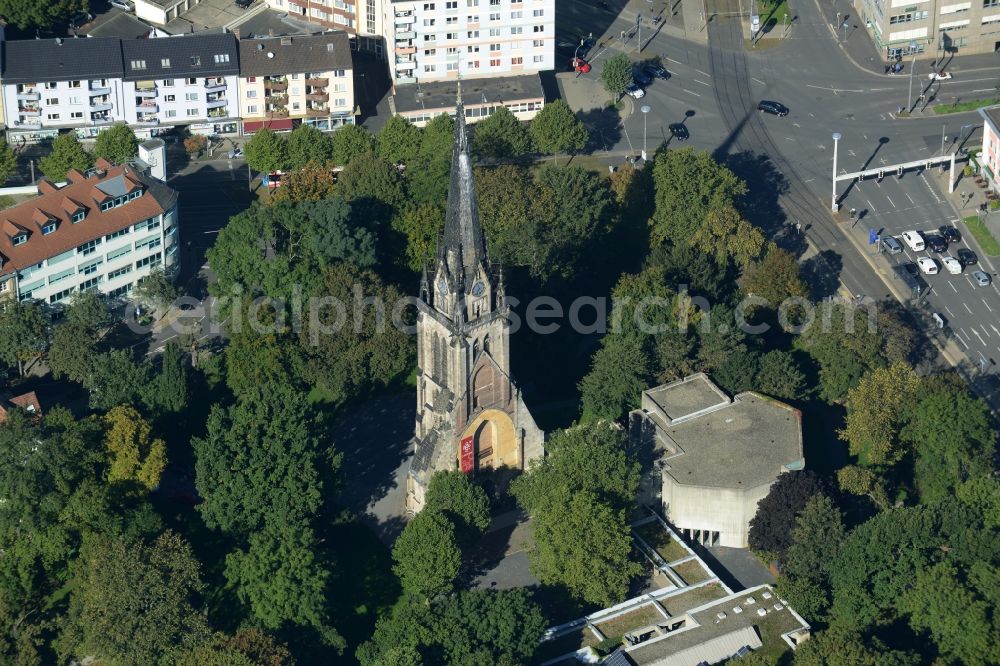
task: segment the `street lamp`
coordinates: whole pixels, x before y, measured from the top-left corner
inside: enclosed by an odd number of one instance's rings
[[[834,150],[832,176],[832,189],[831,208],[833,212],[837,212],[839,208],[837,201],[837,190],[836,186],[837,168],[837,163],[838,143],[842,136],[840,132],[835,132],[831,135],[834,142]]]
[[[578,61],[578,55],[579,49],[583,47],[585,43],[585,38],[581,37],[580,42],[574,53],[573,64],[575,69],[579,76]]]
[[[943,155],[944,154],[945,134],[946,128],[946,124],[942,124],[941,146],[940,150],[940,154]]]
[[[643,147],[642,156],[644,163],[647,159],[647,154],[646,150],[647,146],[646,142],[647,132],[646,134],[647,123],[646,119],[647,115],[651,109],[651,107],[647,105],[643,105],[640,109],[643,115]]]
[[[912,91],[913,75],[915,67],[915,61],[917,44],[912,40],[909,45],[912,55],[911,67],[909,81],[909,88],[908,97],[907,112],[912,111]]]

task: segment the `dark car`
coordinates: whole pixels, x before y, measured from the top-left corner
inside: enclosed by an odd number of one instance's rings
[[[925,240],[926,246],[932,250],[933,252],[940,253],[947,251],[948,247],[948,243],[943,236],[935,234],[925,234]]]
[[[652,82],[652,78],[643,71],[636,71],[633,75],[633,79],[635,83],[641,86],[645,87],[649,86]]]
[[[789,111],[788,107],[776,101],[763,100],[757,105],[757,110],[763,113],[766,112],[781,117],[788,115]]]
[[[649,76],[665,80],[670,79],[670,74],[666,69],[659,65],[653,64],[648,64],[643,67],[643,72]]]
[[[906,262],[901,265],[904,271],[911,276],[916,277],[919,275],[919,270],[915,263],[911,262]]]
[[[956,227],[948,225],[942,225],[939,229],[940,235],[946,239],[948,243],[955,243],[961,241],[961,235],[959,231]]]
[[[969,266],[977,264],[978,258],[976,254],[971,250],[963,248],[957,251],[957,260],[964,266]]]
[[[250,7],[254,2],[254,0],[235,0],[234,5],[240,8],[245,9]]]
[[[688,128],[683,123],[674,123],[667,126],[672,136],[679,141],[687,140],[690,136]]]
[[[90,22],[94,18],[92,14],[86,12],[82,12],[72,16],[69,22],[69,27],[74,29],[79,28]]]

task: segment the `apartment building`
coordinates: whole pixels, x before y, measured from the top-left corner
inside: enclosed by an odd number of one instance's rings
[[[865,26],[877,46],[888,59],[915,54],[920,58],[939,60],[953,53],[967,54],[990,53],[1000,50],[1000,0],[974,0],[956,3],[952,0],[855,0],[855,6],[861,15],[860,24]]]
[[[74,128],[82,139],[92,138],[115,122],[128,122],[142,139],[157,135],[177,125],[188,125],[192,133],[229,134],[238,133],[238,48],[233,34],[201,34],[133,40],[106,38],[3,41],[2,84],[4,113],[8,126],[7,140],[11,143],[33,143],[53,138],[62,130]]]
[[[453,80],[527,75],[555,68],[555,0],[400,0],[385,3],[385,38],[390,51],[389,66],[393,85]]]
[[[981,175],[985,176],[992,190],[1000,193],[1000,106],[994,106],[978,110],[983,120],[983,131],[982,150],[978,158],[978,162],[981,168]]]
[[[216,134],[234,134],[238,132],[239,101],[238,94],[239,54],[235,37],[231,34],[200,34],[138,40],[122,40],[121,45],[124,72],[123,95],[125,99],[125,120],[131,125],[148,128],[146,135],[154,135],[177,124],[186,124],[193,133]]]
[[[317,34],[239,40],[240,69],[238,114],[242,119],[242,132],[247,135],[265,127],[275,131],[291,130],[296,123],[311,124],[322,130],[329,130],[355,122],[355,104],[352,59],[349,36],[343,31]]]
[[[0,280],[0,298],[40,301],[47,304],[62,303],[80,291],[96,289],[110,297],[120,297],[130,292],[139,280],[161,264],[169,277],[179,269],[177,192],[131,165],[114,166],[98,158],[95,168],[86,174],[71,169],[66,184],[60,187],[44,179],[39,182],[39,197],[0,212],[0,274],[13,275],[13,279]]]
[[[35,142],[54,137],[63,128],[80,128],[84,135],[93,135],[115,122],[126,120],[123,90],[123,69],[120,40],[112,38],[70,39],[24,40],[3,42],[2,82],[4,114],[8,128],[9,143]]]

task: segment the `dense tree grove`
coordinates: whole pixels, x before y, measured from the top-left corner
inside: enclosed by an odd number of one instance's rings
[[[94,291],[76,295],[60,317],[35,302],[10,302],[0,313],[0,359],[11,395],[38,390],[43,414],[10,408],[0,430],[0,663],[30,664],[82,662],[237,666],[359,662],[362,666],[532,664],[546,627],[627,598],[647,565],[638,560],[629,524],[636,516],[642,452],[631,450],[623,424],[646,388],[704,371],[730,396],[749,390],[790,404],[802,415],[805,468],[781,474],[759,506],[749,534],[753,552],[779,572],[777,591],[813,626],[814,638],[779,658],[762,650],[733,663],[849,666],[999,663],[1000,485],[996,473],[997,426],[987,406],[956,373],[940,373],[908,310],[897,304],[819,300],[815,274],[800,268],[801,243],[780,231],[766,192],[748,191],[746,155],[719,162],[706,153],[660,148],[644,170],[624,166],[609,175],[547,157],[587,150],[588,131],[564,103],[553,102],[527,124],[503,108],[469,128],[481,218],[493,267],[502,269],[514,320],[523,322],[530,299],[550,295],[579,320],[545,335],[523,326],[509,340],[517,386],[547,432],[546,455],[521,472],[439,472],[430,479],[422,513],[380,523],[377,537],[358,516],[397,480],[380,465],[409,434],[386,431],[374,447],[357,418],[390,393],[412,395],[414,382],[413,307],[394,308],[416,290],[422,268],[433,265],[445,215],[455,121],[443,113],[421,129],[396,116],[376,135],[357,125],[326,133],[304,125],[285,135],[261,130],[245,146],[252,169],[287,172],[276,192],[265,188],[220,231],[207,256],[226,333],[219,349],[185,333],[165,344],[132,337]],[[511,527],[514,502],[530,517],[526,549],[536,588],[479,589],[492,557],[483,553]],[[58,179],[93,162],[74,134],[65,134],[40,163],[45,176]],[[139,285],[134,300],[162,315],[178,292],[159,272]],[[23,3],[1,15],[22,27],[51,21],[73,3]],[[120,162],[134,153],[134,136],[112,127],[93,152]],[[616,96],[631,79],[631,62],[624,56],[607,59],[604,84]],[[10,155],[0,155],[0,177],[11,170]]]

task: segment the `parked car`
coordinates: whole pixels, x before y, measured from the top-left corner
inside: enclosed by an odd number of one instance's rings
[[[919,270],[916,265],[912,262],[906,262],[901,265],[903,269],[906,273],[912,277],[916,277],[919,273]]]
[[[668,126],[671,135],[679,141],[687,140],[690,136],[688,128],[683,123],[673,123]]]
[[[906,244],[912,251],[917,252],[923,251],[925,248],[925,242],[921,232],[910,230],[902,233],[901,237]]]
[[[94,18],[92,14],[86,12],[82,12],[72,16],[69,22],[69,27],[75,29],[79,28],[90,22]]]
[[[254,2],[254,0],[235,0],[234,5],[240,8],[245,9],[249,8]]]
[[[131,12],[134,10],[134,6],[130,0],[110,0],[109,4],[113,7],[121,10],[127,12]]]
[[[652,82],[652,78],[646,74],[642,70],[638,70],[633,73],[633,78],[634,82],[640,86],[649,86]]]
[[[788,115],[789,111],[788,107],[776,101],[762,100],[757,106],[757,110],[763,113],[766,112],[781,117]]]
[[[957,259],[965,266],[975,265],[978,261],[977,255],[971,250],[963,248],[957,251]]]
[[[242,158],[244,154],[241,148],[237,147],[229,151],[227,155],[228,159],[235,159]]]
[[[954,243],[962,241],[960,232],[956,227],[948,225],[942,225],[938,230],[940,235],[946,239],[948,243]]]
[[[935,81],[949,80],[953,78],[952,74],[943,70],[936,72],[931,72],[928,77],[930,80]]]
[[[948,247],[948,243],[943,237],[936,234],[925,234],[925,240],[926,246],[930,248],[933,252],[940,253],[947,251]]]
[[[665,68],[656,64],[650,63],[643,66],[643,71],[649,76],[660,79],[665,80],[669,79],[671,75]]]
[[[897,239],[891,236],[888,236],[881,239],[881,244],[884,251],[890,254],[898,254],[903,251],[903,247]]]
[[[920,257],[917,262],[921,272],[927,275],[936,275],[939,271],[939,267],[937,261],[929,257]]]
[[[988,287],[991,283],[991,276],[983,271],[976,271],[972,273],[972,278],[976,281],[979,286],[984,287]]]
[[[950,256],[942,257],[942,262],[946,270],[951,274],[961,274],[964,266],[956,259]]]
[[[626,89],[626,94],[630,96],[635,99],[639,99],[645,96],[645,91],[640,87],[633,83],[629,85]]]

